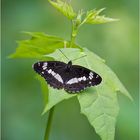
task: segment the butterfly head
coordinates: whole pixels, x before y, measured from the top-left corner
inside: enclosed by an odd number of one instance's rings
[[[69,61],[68,64],[70,67],[72,65],[72,61]]]
[[[69,61],[66,66],[66,69],[69,70],[70,69],[72,65],[72,61]]]

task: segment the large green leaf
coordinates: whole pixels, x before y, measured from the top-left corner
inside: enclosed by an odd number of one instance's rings
[[[80,103],[81,109],[81,113],[82,113],[87,116],[88,119],[90,123],[95,129],[95,131],[99,134],[102,139],[103,140],[113,140],[114,138],[115,130],[115,126],[116,118],[118,114],[119,108],[117,101],[116,91],[119,90],[124,94],[129,97],[131,98],[131,97],[127,91],[125,89],[117,77],[111,70],[108,66],[105,65],[104,60],[103,60],[93,53],[86,49],[84,50],[85,54],[87,54],[87,58],[86,56],[85,61],[86,62],[82,61],[81,65],[88,67],[93,70],[100,74],[103,80],[101,84],[99,86],[91,88],[85,93],[84,94],[80,94],[78,95],[78,99]]]
[[[80,57],[84,55],[88,55],[85,57],[77,60],[72,63],[80,65],[87,67],[100,74],[103,80],[101,84],[98,86],[89,88],[83,92],[75,95],[72,95],[67,93],[63,90],[56,90],[49,87],[49,90],[48,101],[45,108],[43,113],[47,112],[49,109],[61,101],[72,97],[77,95],[81,108],[81,113],[82,113],[87,116],[88,119],[90,123],[95,129],[95,131],[99,134],[102,139],[103,140],[112,140],[114,139],[116,118],[118,114],[119,108],[117,98],[117,91],[119,91],[131,99],[133,99],[131,97],[125,88],[119,80],[115,74],[109,67],[105,65],[104,60],[97,56],[97,55],[86,49],[82,50],[84,51],[82,52],[78,49],[72,49],[68,48],[70,49],[61,49],[66,56],[71,60]],[[55,51],[55,52],[49,55],[49,57],[52,57],[57,60],[66,62],[68,61],[62,53],[58,50]]]
[[[34,33],[28,32],[26,33],[31,36],[31,39],[27,40],[18,41],[18,46],[15,53],[9,56],[12,58],[37,58],[44,57],[42,56],[53,52],[57,49],[60,48],[68,47],[71,45],[69,45],[70,43],[69,42],[64,40],[64,39],[58,37],[52,36],[42,33],[36,33],[38,32]],[[78,48],[79,47],[75,45],[71,46],[74,48]]]
[[[16,51],[11,57],[18,57],[29,58],[44,57],[45,60],[48,60],[48,58],[52,58],[56,60],[62,61],[67,63],[68,61],[64,55],[57,49],[62,47],[63,49],[61,49],[66,56],[71,60],[86,55],[86,57],[84,57],[73,62],[75,64],[84,66],[96,72],[101,76],[103,80],[102,83],[98,86],[89,88],[81,93],[72,95],[73,94],[69,94],[63,90],[57,90],[50,87],[47,88],[46,82],[43,78],[39,78],[44,94],[44,98],[46,102],[45,107],[43,113],[47,112],[49,110],[58,103],[65,99],[72,98],[70,97],[77,96],[78,99],[81,107],[81,113],[82,113],[87,116],[88,119],[90,123],[95,129],[95,131],[99,134],[102,139],[103,140],[112,140],[114,139],[115,127],[116,118],[118,114],[119,107],[117,101],[117,91],[119,91],[132,100],[131,96],[129,94],[116,75],[105,63],[105,61],[95,54],[87,49],[75,49],[80,47],[76,45],[72,46],[77,48],[65,48],[63,47],[69,47],[69,42],[65,42],[63,39],[56,37],[46,35],[42,33],[28,33],[33,37],[29,40],[21,41],[19,46]]]

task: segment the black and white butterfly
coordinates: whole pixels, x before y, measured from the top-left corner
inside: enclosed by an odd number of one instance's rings
[[[43,77],[44,77],[47,82],[51,87],[59,89],[63,89],[69,93],[77,93],[87,88],[87,87],[94,86],[100,84],[102,80],[101,76],[96,73],[93,71],[86,68],[82,66],[76,65],[72,65],[72,61],[69,61],[67,64],[63,62],[59,61],[42,61],[38,62],[33,65],[33,69],[39,74]]]

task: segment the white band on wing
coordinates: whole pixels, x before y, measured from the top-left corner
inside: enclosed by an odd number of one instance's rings
[[[50,74],[57,80],[62,83],[63,83],[63,80],[61,76],[53,71],[51,70],[53,69],[49,69],[48,72],[48,74]]]
[[[72,84],[77,83],[81,81],[86,81],[88,79],[84,76],[80,78],[73,78],[69,80],[66,84]]]

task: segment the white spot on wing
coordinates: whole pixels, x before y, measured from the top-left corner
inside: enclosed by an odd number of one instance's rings
[[[79,78],[74,78],[70,79],[67,83],[67,84],[71,84],[78,83]]]
[[[95,75],[91,72],[88,74],[91,76]]]
[[[90,81],[93,77],[94,76],[89,76]]]
[[[50,68],[48,71],[49,75],[52,71]]]
[[[43,66],[47,66],[49,64],[46,62],[44,62]]]
[[[40,66],[40,62],[38,62],[38,66]]]
[[[57,80],[62,83],[63,83],[63,81],[62,77],[58,74],[57,74],[53,71],[51,70],[53,69],[49,69],[48,72],[48,74],[50,74]]]
[[[44,71],[45,69],[46,71],[47,67],[42,67]]]
[[[77,79],[79,80],[77,81],[82,81],[82,77]]]
[[[78,79],[79,83],[81,81],[86,81],[88,79],[84,76],[79,78]]]
[[[83,81],[86,81],[86,77],[84,75],[82,78]]]
[[[54,76],[56,73],[53,71],[50,73]]]
[[[63,83],[63,80],[59,74],[57,74],[53,76],[60,82]]]
[[[96,75],[96,78],[100,77],[98,76],[100,75]]]
[[[42,67],[44,71],[46,68],[47,70],[47,66],[48,64],[49,63],[45,62]]]
[[[89,78],[90,80],[93,79],[93,75],[94,75],[91,71],[89,74]]]

